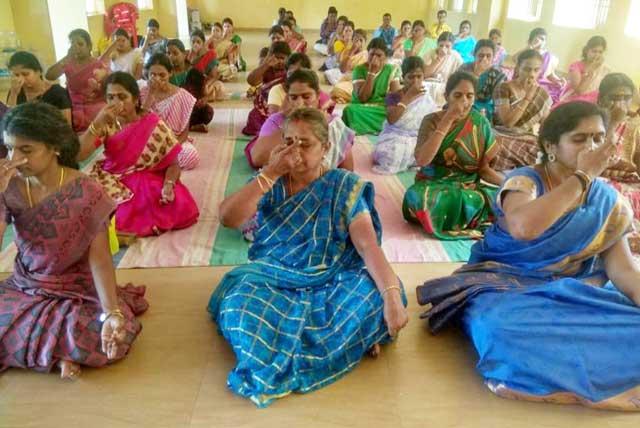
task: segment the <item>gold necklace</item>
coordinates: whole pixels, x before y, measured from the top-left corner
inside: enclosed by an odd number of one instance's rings
[[[26,190],[29,206],[31,208],[33,208],[33,204],[30,187],[30,183],[29,176],[26,180]],[[58,186],[58,190],[60,190],[62,186],[64,179],[65,174],[64,167],[61,168],[59,183]]]
[[[287,188],[288,194],[289,196],[293,196],[293,189],[291,175],[287,173]],[[323,176],[326,172],[325,167],[322,163],[320,166],[320,171],[319,175],[316,179],[316,180]]]

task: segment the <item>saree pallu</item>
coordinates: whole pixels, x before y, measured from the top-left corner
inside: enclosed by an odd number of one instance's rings
[[[543,58],[543,62],[540,73],[538,77],[538,81],[539,85],[543,87],[548,93],[551,97],[554,103],[558,102],[563,90],[563,86],[557,83],[552,81],[547,78],[547,76],[556,70],[549,70],[555,66],[551,64],[556,62],[557,60],[548,50],[542,54]]]
[[[434,305],[422,316],[428,318],[431,330],[436,333],[453,320],[459,322],[476,349],[479,358],[477,369],[492,392],[506,398],[558,403],[581,404],[599,409],[640,410],[640,365],[635,357],[640,351],[640,344],[634,338],[640,334],[640,310],[607,280],[600,255],[627,234],[631,220],[630,208],[615,190],[601,180],[594,180],[582,205],[566,214],[538,238],[530,241],[515,240],[499,222],[487,232],[484,240],[474,245],[469,263],[451,276],[427,282],[417,289],[418,303]],[[532,168],[522,168],[510,176],[533,181],[538,196],[545,192],[541,178]]]
[[[117,204],[116,215],[116,229],[121,232],[143,236],[156,235],[166,231],[185,228],[195,224],[199,215],[198,207],[188,189],[180,182],[176,182],[174,188],[175,198],[173,202],[166,204],[160,203],[162,189],[167,168],[176,162],[182,148],[170,130],[155,113],[148,113],[137,121],[120,130],[109,128],[107,136],[104,140],[104,153],[105,159],[94,164],[92,174]]]
[[[263,78],[263,83],[257,90],[254,100],[254,106],[249,114],[246,126],[243,128],[242,133],[246,135],[253,136],[258,134],[262,125],[269,116],[268,107],[268,97],[270,89],[275,86],[284,82],[286,78],[286,70],[277,70],[269,69],[265,74]]]
[[[367,134],[378,134],[382,129],[382,125],[386,118],[386,110],[384,101],[392,81],[399,79],[399,68],[390,64],[385,64],[375,79],[371,96],[367,102],[363,103],[358,99],[358,96],[354,89],[352,96],[351,103],[346,106],[343,111],[343,120],[347,126],[354,130],[358,135]],[[353,83],[366,80],[368,70],[367,65],[360,65],[354,68],[352,75]]]
[[[502,126],[498,115],[495,116],[495,121],[494,131],[499,150],[492,166],[497,171],[506,171],[525,166],[533,165],[536,163],[539,147],[534,129],[550,111],[552,102],[551,98],[542,87],[539,86],[533,99],[524,110],[520,119],[513,127]],[[512,90],[508,83],[504,82],[495,89],[494,96],[494,106],[507,105],[515,109],[522,100]]]
[[[405,194],[402,208],[404,217],[407,221],[419,224],[427,234],[443,240],[468,239],[477,239],[483,237],[483,230],[487,228],[493,220],[492,202],[497,191],[497,187],[482,183],[478,171],[485,157],[491,158],[497,149],[489,123],[482,115],[472,110],[468,118],[457,125],[444,139],[431,165],[424,166],[416,175],[415,184],[410,187]],[[438,112],[426,117],[433,132],[444,112]]]
[[[374,206],[374,190],[372,184],[363,182],[355,174],[334,168],[297,194],[287,198],[284,179],[279,179],[271,191],[264,196],[258,206],[258,227],[254,244],[249,249],[250,263],[235,269],[226,275],[211,297],[208,308],[221,333],[232,347],[236,356],[236,365],[228,376],[227,385],[233,392],[250,399],[259,407],[265,407],[276,399],[292,393],[307,393],[334,382],[353,369],[373,344],[390,342],[383,316],[383,300],[349,237],[349,224],[360,215],[370,215],[379,240],[381,235],[380,222]]]
[[[416,166],[416,162],[414,153],[419,129],[423,118],[438,109],[429,95],[424,94],[408,104],[403,114],[394,124],[389,124],[386,120],[373,154],[373,171],[379,174],[395,174]],[[401,94],[394,94],[393,100],[391,94],[386,98],[393,103],[389,105],[397,105],[401,98]]]
[[[115,205],[98,183],[84,175],[64,184],[61,189],[30,208],[20,190],[17,179],[12,180],[7,190],[0,197],[0,217],[9,224],[13,224],[18,252],[15,261],[13,275],[0,283],[0,372],[12,367],[48,372],[62,360],[93,367],[105,366],[111,362],[101,350],[101,324],[98,319],[102,311],[89,263],[90,246],[97,235],[106,230]],[[135,317],[143,312],[149,307],[144,297],[144,287],[129,285],[117,288],[118,305],[125,316],[125,341],[115,360],[124,358],[142,327]]]
[[[569,72],[578,72],[581,76],[582,79],[590,78],[590,80],[585,92],[581,94],[577,94],[574,89],[568,84],[563,89],[558,102],[556,105],[558,105],[574,101],[583,101],[597,104],[599,92],[599,87],[602,80],[605,76],[611,72],[611,69],[607,66],[603,64],[594,71],[591,77],[586,77],[587,67],[586,62],[578,61],[569,66]]]
[[[94,60],[86,65],[81,65],[71,62],[64,66],[64,71],[67,82],[67,88],[72,104],[72,120],[74,131],[78,133],[86,130],[91,122],[105,105],[101,91],[98,83],[101,79],[101,74],[107,74],[108,68],[100,61]]]
[[[403,47],[406,57],[406,51],[410,51],[412,54],[408,56],[417,56],[424,59],[428,52],[437,48],[437,44],[436,40],[428,37],[426,37],[416,45],[413,39],[408,39],[403,43]]]
[[[478,76],[478,83],[476,93],[476,98],[474,104],[474,108],[480,112],[491,122],[493,121],[495,107],[493,98],[494,92],[499,85],[506,80],[506,75],[499,69],[493,66]],[[474,63],[466,63],[459,70],[474,74]]]
[[[148,109],[156,113],[171,130],[176,137],[178,137],[188,130],[197,100],[192,94],[183,88],[179,88],[175,94],[159,101],[155,101],[151,104],[147,105],[146,101],[149,96],[150,87],[146,86],[140,90],[140,97],[142,104],[147,106]],[[182,143],[182,149],[178,157],[178,163],[182,170],[187,170],[195,168],[199,163],[200,158],[197,150],[189,140]],[[209,112],[205,111],[203,115],[207,116]],[[211,118],[213,115],[213,109],[211,108]],[[195,114],[201,114],[200,111]],[[202,120],[206,119],[204,116]]]
[[[452,49],[458,52],[461,56],[464,63],[473,63],[475,59],[474,56],[474,52],[477,41],[473,36],[469,36],[463,39],[457,39],[453,44]]]

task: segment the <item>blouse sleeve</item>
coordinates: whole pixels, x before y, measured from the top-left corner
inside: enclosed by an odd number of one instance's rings
[[[503,204],[503,198],[507,192],[520,192],[529,195],[535,199],[537,197],[538,193],[537,185],[533,179],[524,175],[514,175],[507,179],[496,196],[496,204],[500,211],[503,211],[502,202]]]
[[[56,107],[61,110],[71,109],[71,102],[68,94],[66,90],[57,84],[52,86],[42,98],[43,101]]]
[[[413,40],[409,39],[408,39],[404,41],[403,46],[403,50],[408,51],[409,51],[412,49],[413,45]]]
[[[385,101],[385,105],[388,106],[393,106],[397,105],[400,101],[403,95],[399,92],[393,92],[395,93],[390,93],[386,96]]]
[[[362,81],[366,80],[367,72],[367,68],[363,65],[359,65],[354,68],[352,72],[352,78],[353,82]]]

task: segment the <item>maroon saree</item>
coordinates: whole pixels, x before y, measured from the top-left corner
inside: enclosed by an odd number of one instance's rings
[[[18,187],[18,179],[13,178],[4,194],[0,194],[0,219],[13,226],[18,253],[15,260],[14,273],[0,284],[0,372],[12,367],[25,368],[48,372],[62,359],[86,366],[101,367],[111,362],[101,350],[101,324],[98,319],[102,310],[94,284],[89,263],[89,250],[94,237],[106,228],[115,205],[98,183],[86,176],[81,176],[64,185],[61,190],[49,196],[31,209]],[[148,304],[144,298],[145,289],[129,284],[125,287],[118,287],[119,306],[126,318],[126,342],[114,360],[123,359],[142,326],[134,317],[147,310]]]

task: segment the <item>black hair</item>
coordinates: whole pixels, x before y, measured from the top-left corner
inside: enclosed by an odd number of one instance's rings
[[[331,14],[336,14],[337,16],[338,12],[337,9],[333,6],[330,6],[327,13],[328,15]]]
[[[227,17],[225,18],[224,18],[222,22],[223,24],[226,23],[230,24],[232,26],[234,25],[233,20],[231,18]]]
[[[175,47],[179,50],[184,53],[186,52],[186,49],[183,42],[181,40],[177,39],[172,39],[167,42],[167,49],[169,46],[173,46]]]
[[[411,21],[407,20],[403,20],[401,24],[400,29],[406,25],[412,25]]]
[[[423,59],[417,56],[411,56],[404,59],[401,66],[402,74],[404,78],[408,74],[417,69],[424,70],[424,63]]]
[[[29,102],[18,105],[7,112],[3,119],[1,128],[8,135],[22,138],[39,142],[59,153],[58,160],[59,165],[71,168],[78,169],[77,156],[79,152],[80,146],[78,137],[59,109],[45,102]]]
[[[205,36],[203,31],[199,29],[194,29],[190,34],[190,38],[196,37],[200,38],[203,42],[206,42],[206,36]]]
[[[92,48],[92,42],[90,34],[85,30],[83,29],[75,29],[69,33],[68,38],[70,40],[76,37],[78,37],[82,38],[90,49]]]
[[[383,18],[386,17],[392,18],[390,17],[392,17],[390,13],[387,12],[383,14]]]
[[[285,13],[286,13],[286,9],[284,7],[280,7],[278,10],[278,14]]]
[[[354,36],[357,35],[361,36],[364,40],[365,42],[367,39],[367,34],[365,30],[363,29],[356,29],[354,32]]]
[[[448,97],[453,90],[463,81],[467,81],[471,83],[476,90],[478,80],[473,74],[463,71],[455,72],[448,78],[445,89],[445,97],[449,98]]]
[[[287,70],[291,66],[296,64],[300,64],[302,69],[311,69],[312,65],[310,59],[307,55],[303,53],[295,52],[288,57],[286,64]]]
[[[343,21],[345,23],[349,21],[349,18],[346,16],[342,15],[343,16],[339,16],[337,19],[338,23],[340,21]]]
[[[269,32],[269,36],[273,35],[274,34],[279,34],[283,36],[284,36],[284,32],[280,26],[278,25],[274,25],[276,26],[272,26]]]
[[[223,27],[222,24],[219,22],[215,22],[213,25],[213,27],[217,27],[221,29],[222,31]]]
[[[494,35],[497,35],[498,37],[502,37],[502,33],[500,29],[494,28],[490,30],[489,34],[489,38],[490,38]]]
[[[606,128],[608,124],[607,113],[595,104],[589,102],[579,101],[564,103],[552,110],[540,127],[538,139],[538,144],[542,151],[546,161],[547,155],[544,147],[544,143],[556,145],[558,144],[562,135],[575,129],[583,119],[594,116],[600,116]]]
[[[114,33],[113,36],[116,37],[124,37],[128,40],[131,47],[133,48],[134,46],[133,38],[131,37],[127,31],[122,28],[118,28]]]
[[[269,47],[264,47],[260,49],[259,53],[259,57],[261,60],[267,57],[269,53]]]
[[[607,43],[605,38],[601,36],[593,36],[588,40],[587,44],[583,47],[582,52],[582,59],[586,61],[588,51],[596,47],[602,47],[606,52],[607,47]]]
[[[271,45],[270,52],[270,53],[275,54],[282,54],[287,56],[287,57],[291,54],[291,50],[287,42],[281,41],[277,42],[275,42]]]
[[[140,98],[140,90],[135,78],[131,74],[121,71],[117,71],[112,73],[107,76],[103,84],[103,88],[105,96],[109,85],[113,84],[117,84],[121,86],[135,98],[139,100]],[[156,55],[162,55],[161,53]]]
[[[371,39],[367,47],[367,51],[369,51],[373,49],[377,49],[381,50],[386,54],[384,55],[388,55],[386,42],[385,41],[382,37],[378,37]]]
[[[541,61],[542,63],[543,59],[543,58],[541,54],[536,50],[532,49],[526,49],[519,54],[517,58],[516,71],[520,67],[523,62],[529,59],[537,59]]]
[[[149,70],[153,65],[159,65],[164,67],[170,74],[173,69],[170,58],[166,54],[160,53],[156,53],[151,56],[144,65],[145,70]]]
[[[598,104],[602,105],[607,98],[616,88],[621,87],[625,87],[631,90],[631,94],[635,94],[636,90],[634,83],[626,74],[622,73],[608,73],[602,80],[599,86]]]
[[[295,71],[291,75],[287,77],[284,87],[287,92],[292,84],[297,82],[306,84],[310,87],[318,94],[320,90],[319,82],[317,74],[313,71],[308,69],[300,69]]]
[[[8,68],[10,69],[16,66],[21,66],[27,69],[42,73],[43,69],[40,63],[35,55],[29,52],[23,51],[18,51],[13,54],[10,59],[8,63]]]
[[[482,39],[478,40],[474,49],[474,56],[478,53],[481,48],[491,48],[491,49],[494,55],[495,53],[496,47],[493,41],[489,39]]]
[[[350,21],[345,22],[344,27],[347,27],[348,26],[352,28],[353,29],[355,29],[355,25],[353,21],[349,20]]]
[[[455,36],[452,32],[446,31],[442,33],[441,33],[438,38],[437,41],[438,43],[448,41],[452,43],[455,41]]]
[[[415,20],[412,25],[412,29],[413,29],[417,26],[421,26],[421,27],[426,29],[426,28],[425,24],[423,20]]]
[[[286,26],[290,28],[290,29],[294,29],[295,25],[290,19],[286,19],[279,25],[284,26]]]
[[[466,24],[468,24],[471,31],[472,27],[472,25],[470,21],[468,20],[464,20],[460,23],[459,28],[460,30],[462,26]]]
[[[147,28],[154,28],[159,29],[160,27],[159,21],[154,18],[152,18],[148,20],[147,24]]]
[[[446,15],[445,16],[447,15],[447,11],[443,9],[442,9],[437,12],[437,16],[441,15],[442,14]]]
[[[532,30],[529,35],[528,41],[529,43],[539,36],[543,36],[547,37],[548,36],[547,32],[544,28],[538,27]]]

